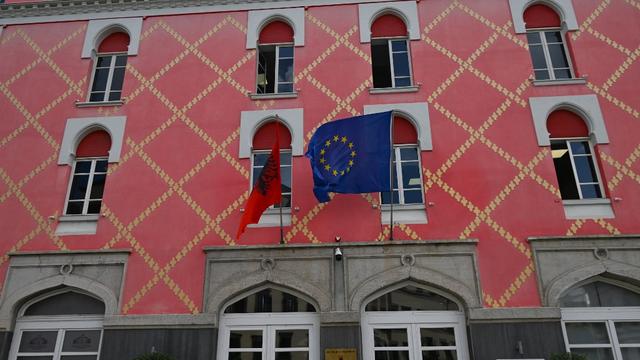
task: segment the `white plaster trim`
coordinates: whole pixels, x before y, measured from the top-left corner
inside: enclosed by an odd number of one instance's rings
[[[369,43],[371,40],[371,26],[376,18],[381,15],[388,14],[396,15],[404,21],[406,25],[410,40],[420,40],[420,26],[418,18],[417,3],[414,1],[401,1],[399,2],[371,3],[363,4],[359,4],[358,8],[360,39],[360,43]]]
[[[60,217],[57,227],[55,231],[55,235],[61,236],[62,235],[94,235],[97,233],[97,229],[98,215],[90,215],[78,216],[75,215],[67,217],[65,216]]]
[[[564,200],[563,205],[566,219],[610,219],[615,218],[610,199],[583,199],[581,200]]]
[[[75,158],[75,151],[81,140],[88,134],[93,131],[100,129],[108,132],[111,137],[112,143],[108,159],[110,163],[118,162],[120,158],[124,132],[126,123],[126,116],[113,116],[111,117],[100,117],[78,118],[68,119],[65,128],[58,161],[58,165],[71,165]]]
[[[594,138],[596,143],[601,144],[609,143],[608,135],[598,100],[597,95],[577,95],[573,96],[533,97],[529,99],[534,125],[539,146],[549,146],[550,142],[549,133],[547,129],[547,121],[548,117],[553,111],[561,109],[570,110],[575,112],[582,117],[588,127],[591,137]]]
[[[428,222],[425,206],[421,204],[417,206],[413,205],[395,204],[393,206],[393,218],[394,224],[427,224]],[[381,212],[381,223],[385,225],[390,225],[390,207],[383,205]]]
[[[81,56],[83,58],[88,58],[92,57],[92,53],[97,50],[100,43],[109,35],[115,32],[124,31],[130,36],[130,43],[128,49],[128,56],[137,55],[139,46],[143,18],[139,17],[137,18],[104,19],[100,20],[90,20],[86,31],[84,43]]]
[[[422,103],[410,103],[384,104],[364,105],[364,114],[369,114],[388,111],[392,111],[396,112],[411,122],[414,126],[416,128],[420,150],[425,151],[429,151],[433,149],[429,114],[428,107],[428,103],[424,102]]]
[[[256,224],[249,224],[248,227],[251,228],[276,227],[280,227],[280,214],[279,209],[273,208],[269,208],[262,214],[258,223]],[[282,220],[282,226],[291,226],[291,208],[287,209],[283,209]]]
[[[557,12],[562,21],[562,27],[568,30],[577,30],[579,28],[572,2],[572,0],[509,0],[509,4],[513,21],[515,32],[520,34],[526,32],[526,25],[523,18],[525,10],[530,6],[536,4],[540,4],[548,6]]]
[[[275,109],[255,111],[241,111],[240,133],[239,146],[239,158],[250,158],[251,152],[253,137],[258,129],[266,122],[273,120],[277,115],[282,123],[286,125],[291,135],[291,140],[292,156],[299,156],[303,155],[303,108],[298,108],[294,109]]]
[[[0,39],[1,41],[3,31],[5,26],[6,25],[0,24]]]
[[[290,25],[294,32],[294,46],[304,46],[305,33],[304,24],[304,8],[296,8],[286,9],[257,10],[249,11],[248,16],[246,49],[255,49],[257,44],[260,33],[264,26],[273,20],[280,20]]]

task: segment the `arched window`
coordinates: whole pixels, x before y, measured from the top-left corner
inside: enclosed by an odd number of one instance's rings
[[[420,151],[418,144],[417,133],[415,128],[410,121],[398,115],[394,115],[393,124],[393,166],[394,170],[393,179],[393,203],[402,205],[419,204],[424,204],[423,185],[421,174]],[[391,197],[389,192],[381,192],[382,204],[391,204]]]
[[[123,32],[115,32],[104,38],[97,47],[94,64],[94,69],[90,89],[89,102],[101,102],[120,101],[122,93],[125,71],[127,60],[127,53],[130,41],[129,36]]]
[[[589,138],[589,130],[583,119],[572,111],[564,110],[556,110],[550,114],[547,120],[547,128],[549,132],[552,155],[562,199],[569,200],[601,198],[605,197],[600,175],[595,157],[594,149]]]
[[[408,87],[413,85],[412,78],[410,55],[410,50],[406,25],[402,19],[392,14],[383,14],[376,19],[371,26],[371,56],[372,62],[373,84],[373,88],[389,88]]]
[[[76,149],[76,157],[72,169],[72,173],[65,207],[64,214],[69,215],[82,215],[99,214],[101,206],[107,171],[108,159],[109,151],[111,147],[111,137],[105,130],[96,130],[86,135],[79,144]]]
[[[529,49],[533,64],[535,80],[550,80],[569,79],[575,77],[573,72],[564,34],[561,28],[561,20],[556,11],[546,5],[538,4],[534,4],[526,9],[523,16],[526,26]]]
[[[570,289],[561,297],[559,302],[562,309],[562,323],[566,349],[570,352],[585,355],[588,359],[601,360],[617,360],[640,359],[640,296],[639,289],[625,284],[615,282],[604,278],[596,277],[586,283]]]
[[[286,126],[282,123],[278,124],[273,120],[262,125],[256,132],[253,138],[252,147],[252,168],[251,185],[259,178],[260,173],[268,158],[275,141],[275,135],[278,130],[280,147],[280,166],[282,186],[282,201],[280,205],[274,205],[275,208],[281,207],[286,208],[291,208],[292,190],[292,164],[291,135]]]
[[[464,314],[457,303],[440,292],[411,285],[407,285],[375,297],[364,306],[362,317],[363,354],[364,360],[420,360],[453,359],[465,360],[469,358],[466,336]]]
[[[257,67],[257,88],[256,92],[259,94],[269,94],[290,93],[294,93],[294,33],[292,28],[286,22],[275,20],[269,23],[261,30],[258,41],[257,51],[258,62]]]
[[[19,311],[9,357],[10,360],[49,359],[77,359],[90,360],[97,359],[99,355],[102,336],[102,330],[105,307],[103,302],[80,291],[68,289],[63,289],[36,298],[26,303]]]
[[[218,345],[218,359],[223,360],[319,360],[319,319],[315,307],[309,301],[283,290],[267,287],[259,290],[249,295],[233,301],[223,311],[221,315]]]

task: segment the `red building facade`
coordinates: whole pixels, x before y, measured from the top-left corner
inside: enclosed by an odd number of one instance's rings
[[[586,354],[591,359],[633,359],[640,355],[639,317],[640,251],[637,244],[640,183],[640,104],[636,85],[640,77],[640,4],[631,0],[527,0],[358,2],[310,1],[273,2],[163,1],[98,2],[50,1],[34,4],[11,0],[0,6],[0,110],[0,252],[4,284],[0,309],[4,358],[19,359],[37,355],[121,359],[156,349],[187,360],[255,356],[319,359],[327,348],[356,348],[359,359],[544,358],[566,350]],[[314,198],[311,168],[304,152],[317,127],[337,118],[394,110],[396,169],[393,242],[389,242],[389,194],[337,195],[322,205]],[[271,209],[238,240],[234,236],[263,154],[272,144],[270,124],[277,115],[286,127],[282,137],[284,245],[280,245],[279,211]],[[63,339],[77,327],[91,329],[92,346],[77,352],[66,350]],[[279,336],[292,327],[306,334],[298,346],[279,345]],[[243,327],[260,332],[261,344],[246,347]],[[44,338],[58,345],[40,351],[21,344]],[[53,339],[38,333],[57,316],[71,324],[51,326]],[[252,311],[280,315],[246,317],[254,303],[280,303]],[[298,311],[286,306],[289,297],[295,298]],[[230,311],[244,301],[243,311]]]

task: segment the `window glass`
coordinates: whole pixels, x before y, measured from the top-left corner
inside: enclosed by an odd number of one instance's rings
[[[421,169],[418,147],[414,146],[394,146],[393,158],[393,190],[394,204],[420,204],[424,203],[422,190]],[[382,204],[390,204],[390,195],[388,191],[381,193]]]
[[[610,342],[605,322],[586,322],[582,323],[566,323],[566,328],[568,340],[570,344],[607,344]]]
[[[374,345],[377,347],[389,347],[408,346],[407,328],[391,329],[374,329]]]
[[[382,295],[368,303],[365,309],[367,311],[417,311],[440,310],[459,310],[456,303],[442,296],[431,291],[413,286],[407,286]]]
[[[453,328],[420,328],[421,344],[424,347],[447,346],[455,346],[455,334]]]
[[[276,347],[281,348],[292,348],[309,347],[309,339],[308,330],[304,329],[294,329],[290,330],[276,330]]]
[[[100,342],[101,330],[78,330],[72,331],[70,330],[65,332],[65,338],[64,336],[62,351],[65,352],[97,352],[99,347]]]
[[[58,331],[24,331],[22,333],[18,352],[39,353],[43,353],[53,352],[55,349],[56,340],[58,335]]]
[[[551,140],[551,147],[558,182],[561,194],[563,199],[578,199],[601,198],[603,197],[602,187],[598,177],[598,173],[589,142],[585,140]]]
[[[229,348],[262,348],[263,337],[262,330],[232,330],[230,333],[230,339]]]
[[[273,312],[315,312],[314,306],[302,299],[293,295],[274,289],[265,289],[250,295],[232,304],[225,309],[225,313],[250,313]]]
[[[294,77],[294,47],[291,45],[258,45],[257,93],[261,94],[276,93],[289,93],[294,91],[293,85]]]
[[[127,59],[127,54],[99,54],[96,59],[95,68],[93,76],[91,90],[89,96],[89,101],[93,102],[110,101],[120,100],[122,91]]]
[[[618,340],[622,344],[640,344],[640,322],[616,322],[615,324]]]
[[[527,32],[527,39],[533,66],[534,74],[536,80],[548,80],[572,78],[571,69],[563,37],[561,32],[557,30],[533,30]]]
[[[280,152],[280,169],[282,185],[282,202],[281,204],[283,208],[288,208],[291,206],[292,190],[292,155],[290,150],[286,150]],[[255,184],[266,162],[270,155],[270,152],[262,151],[256,151],[253,154],[252,183]],[[275,204],[273,208],[279,208],[280,204]]]
[[[560,300],[560,307],[609,307],[632,306],[640,306],[640,294],[636,293],[624,288],[600,281],[595,281],[569,290]]]
[[[75,163],[74,173],[72,177],[67,200],[65,214],[74,215],[99,214],[100,210],[106,180],[107,164],[107,160],[103,158],[97,158],[95,159],[78,159]]]
[[[389,47],[388,40],[384,39],[372,39],[371,42],[373,84],[374,88],[388,88],[392,87],[391,61],[389,55]]]

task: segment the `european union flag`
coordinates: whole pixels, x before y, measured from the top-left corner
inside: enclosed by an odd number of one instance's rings
[[[314,185],[314,193],[319,202],[326,202],[330,200],[328,192],[341,193],[364,193],[390,191],[390,165],[391,143],[390,137],[392,112],[385,112],[360,116],[328,122],[317,129],[310,141],[306,155],[310,160],[313,173]]]

